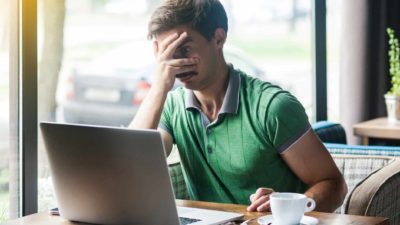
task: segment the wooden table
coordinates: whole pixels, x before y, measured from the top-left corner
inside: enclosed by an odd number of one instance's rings
[[[360,136],[362,137],[362,141],[364,145],[368,145],[369,143],[369,138],[395,139],[400,140],[400,122],[390,122],[384,117],[380,118],[370,120],[356,124],[353,127],[353,131],[355,135]]]
[[[389,225],[388,219],[379,217],[367,217],[363,216],[343,215],[327,213],[311,212],[306,215],[312,216],[318,218],[320,222],[319,224],[334,225],[344,225],[348,224],[357,225]],[[203,202],[183,200],[176,200],[178,206],[194,207],[198,208],[222,210],[223,211],[236,212],[244,214],[244,220],[253,219],[247,224],[252,225],[257,225],[257,218],[261,216],[267,215],[271,213],[246,212],[246,206],[242,205],[226,204]],[[77,225],[82,223],[76,223],[68,221],[58,216],[51,216],[46,213],[38,213],[32,215],[21,218],[3,223],[2,225]]]

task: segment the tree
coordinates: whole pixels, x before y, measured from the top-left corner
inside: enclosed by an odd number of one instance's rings
[[[56,102],[56,93],[60,69],[61,71],[64,48],[64,33],[65,11],[66,9],[65,4],[65,0],[42,0],[43,12],[43,28],[44,36],[41,59],[39,64],[38,83],[38,121],[48,120],[52,121],[55,120]],[[48,165],[44,152],[44,147],[41,136],[39,131],[38,147],[39,155],[38,161],[39,167],[38,174],[39,172],[39,178],[46,176],[49,172]],[[45,208],[50,207],[49,202],[42,198],[39,198],[39,208]]]
[[[39,120],[54,120],[56,107],[56,92],[59,74],[61,68],[63,56],[64,44],[63,46],[64,38],[65,5],[65,0],[43,0],[43,18],[44,36],[43,47],[40,64],[39,65],[39,93],[38,97],[39,101],[38,104]]]

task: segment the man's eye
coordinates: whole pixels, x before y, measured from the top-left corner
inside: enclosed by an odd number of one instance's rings
[[[191,48],[186,46],[187,47],[181,47],[178,49],[177,50],[174,55],[174,58],[184,58],[188,57],[189,52],[190,54]]]
[[[186,56],[190,51],[190,47],[184,47],[180,49],[180,51],[181,55]]]

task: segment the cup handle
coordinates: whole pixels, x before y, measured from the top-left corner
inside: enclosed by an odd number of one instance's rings
[[[316,205],[316,204],[315,200],[311,199],[312,198],[307,198],[306,207],[305,205],[306,209],[306,212],[309,212],[315,209]],[[311,204],[310,206],[308,205]]]

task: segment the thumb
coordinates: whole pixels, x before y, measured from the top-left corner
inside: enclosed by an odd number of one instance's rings
[[[251,194],[249,198],[251,203],[252,201],[253,203],[254,199],[255,194]]]

